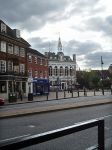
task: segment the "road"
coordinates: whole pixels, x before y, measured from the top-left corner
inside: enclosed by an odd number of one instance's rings
[[[0,122],[0,130],[1,128],[0,136],[0,140],[8,140],[11,138],[15,138],[30,135],[41,133],[47,131],[56,129],[75,124],[75,123],[104,116],[112,114],[112,104],[109,104],[105,105],[100,105],[92,107],[83,107],[85,108],[72,109],[60,111],[50,113],[46,113],[33,115],[21,117],[6,119],[2,119]],[[31,147],[25,149],[32,149],[47,150],[51,149],[56,150],[54,149],[63,150],[83,150],[93,145],[97,144],[97,128],[94,128],[87,130],[61,138],[56,140],[52,140],[51,142],[47,142],[47,145],[46,143],[38,145],[38,147],[36,146]],[[105,128],[106,138],[108,137],[112,137],[112,118],[110,117],[105,120]]]

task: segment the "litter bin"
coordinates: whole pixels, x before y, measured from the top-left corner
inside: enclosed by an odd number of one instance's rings
[[[28,93],[28,101],[33,101],[33,93]]]
[[[16,93],[9,93],[9,102],[16,102],[17,101],[17,97]]]

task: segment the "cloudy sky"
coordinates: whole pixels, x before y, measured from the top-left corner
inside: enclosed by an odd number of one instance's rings
[[[112,64],[112,0],[25,0],[0,0],[0,18],[8,25],[12,28],[16,28],[21,30],[21,36],[31,44],[32,48],[36,49],[40,52],[44,54],[44,52],[49,51],[57,53],[57,47],[59,35],[60,34],[61,39],[63,47],[63,51],[65,55],[69,55],[72,57],[73,54],[76,54],[77,60],[78,68],[83,69],[101,69],[101,55],[104,63],[103,67],[108,70],[109,65]]]

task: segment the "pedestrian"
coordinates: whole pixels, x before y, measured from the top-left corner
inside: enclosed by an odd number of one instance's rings
[[[20,90],[19,93],[19,97],[22,102],[23,99],[23,90]]]

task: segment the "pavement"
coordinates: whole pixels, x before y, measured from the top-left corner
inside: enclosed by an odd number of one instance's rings
[[[45,106],[40,106],[31,108],[11,109],[10,111],[8,110],[3,111],[3,107],[1,107],[2,109],[2,111],[0,111],[0,119],[15,117],[17,117],[22,116],[35,114],[49,112],[58,111],[70,109],[73,109],[85,107],[89,107],[99,105],[107,104],[111,104],[112,102],[112,96],[109,97],[111,98],[107,98],[98,100],[82,101],[76,102],[78,101],[74,102],[76,101],[73,102],[73,101],[69,103],[63,104],[65,103],[58,103],[54,105],[53,105],[49,103],[50,104],[46,106],[44,105]],[[24,103],[22,102],[17,102],[20,103]],[[26,101],[23,102],[26,103]]]

